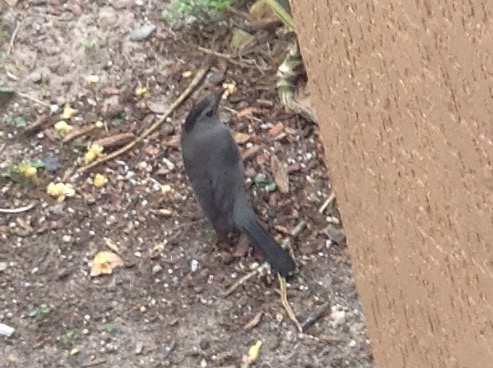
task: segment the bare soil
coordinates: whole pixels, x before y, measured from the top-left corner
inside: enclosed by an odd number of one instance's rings
[[[83,174],[76,171],[89,142],[124,132],[137,135],[158,118],[186,87],[191,79],[185,72],[196,72],[209,55],[192,45],[198,45],[228,53],[226,30],[172,30],[161,18],[167,3],[155,0],[136,2],[126,0],[104,1],[25,0],[13,6],[1,4],[1,26],[0,83],[22,92],[0,115],[0,172],[4,172],[17,163],[42,160],[50,165],[39,172],[37,182],[0,178],[0,208],[11,209],[34,203],[34,208],[18,213],[0,213],[0,322],[16,329],[12,337],[0,337],[0,367],[241,367],[242,358],[257,340],[264,342],[258,360],[250,367],[372,367],[369,344],[344,242],[340,238],[340,218],[334,203],[321,214],[319,208],[331,194],[316,125],[280,107],[275,90],[275,68],[282,59],[287,41],[274,28],[256,32],[257,44],[242,58],[212,57],[212,68],[197,91],[153,134],[128,152]],[[226,297],[224,290],[260,262],[253,254],[216,248],[213,233],[198,208],[184,174],[178,145],[181,123],[189,107],[221,80],[236,83],[237,89],[222,105],[223,120],[236,132],[247,133],[248,141],[240,144],[246,158],[247,183],[253,206],[280,242],[303,220],[307,226],[294,240],[293,250],[302,274],[289,280],[288,299],[301,322],[328,303],[327,312],[301,334],[289,319],[279,299],[277,279],[269,275],[252,279]],[[69,123],[80,129],[101,119],[107,126],[62,144],[53,127],[67,103],[78,111]],[[107,243],[115,244],[128,267],[116,268],[110,276],[89,277],[92,260],[98,251],[109,250]],[[274,154],[288,170],[289,193],[281,193],[253,180],[260,172],[270,184],[276,175],[270,163]],[[46,185],[52,181],[72,182],[77,194],[60,203],[46,194]],[[133,40],[131,33],[149,22],[157,29],[145,40]],[[91,183],[97,172],[110,180],[100,189]],[[263,314],[258,324],[246,331],[243,327],[259,313]],[[146,86],[150,95],[136,97],[135,88]],[[100,78],[95,85],[87,86],[86,77],[94,74]],[[18,116],[27,121],[27,128],[15,126]],[[42,122],[38,130],[29,130],[34,124]],[[166,184],[172,190],[162,192]]]

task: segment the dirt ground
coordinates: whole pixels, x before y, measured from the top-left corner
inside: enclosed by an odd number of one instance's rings
[[[127,153],[83,173],[76,172],[89,142],[123,133],[138,135],[167,109],[188,84],[209,55],[194,44],[228,53],[223,31],[172,30],[162,19],[165,2],[120,0],[108,1],[20,0],[15,6],[1,5],[0,85],[12,86],[21,93],[0,116],[0,172],[7,172],[12,165],[40,160],[46,163],[35,184],[23,179],[0,178],[0,206],[4,211],[34,203],[33,208],[17,213],[0,212],[0,322],[16,329],[11,337],[0,337],[0,367],[240,367],[244,356],[256,341],[263,342],[258,360],[250,367],[372,367],[368,339],[350,268],[350,263],[339,227],[339,215],[332,201],[323,214],[318,210],[330,195],[317,126],[279,106],[275,89],[275,69],[283,55],[287,41],[274,29],[257,30],[257,44],[242,58],[213,57],[210,72],[191,97],[167,119],[161,127]],[[280,241],[286,238],[301,221],[307,225],[294,240],[293,250],[302,275],[288,280],[288,299],[302,323],[325,305],[325,312],[300,334],[280,303],[277,280],[273,276],[256,277],[226,296],[223,291],[251,269],[259,260],[249,253],[217,248],[210,228],[200,212],[185,178],[178,145],[180,127],[187,110],[211,85],[223,82],[236,83],[237,89],[222,105],[223,120],[236,132],[242,132],[240,147],[246,156],[247,186],[255,209]],[[54,129],[66,104],[78,110],[68,122],[81,130],[100,120],[107,124],[62,144]],[[90,277],[91,263],[98,251],[118,249],[127,266],[115,269],[111,275]],[[48,182],[70,182],[77,192],[60,203],[45,193]],[[277,170],[271,164],[274,154],[287,168],[290,192],[284,193],[271,187]],[[99,188],[92,184],[96,173],[106,176],[109,183]],[[144,24],[156,25],[151,35],[138,34]],[[136,88],[147,86],[149,95],[136,96]],[[248,330],[243,327],[261,314],[260,321]],[[105,146],[105,153],[116,149],[123,141]],[[86,77],[96,75],[100,80],[89,86]],[[265,175],[265,183],[258,181],[259,174]]]

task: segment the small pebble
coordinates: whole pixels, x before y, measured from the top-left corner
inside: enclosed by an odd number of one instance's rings
[[[193,272],[197,271],[199,264],[200,263],[196,260],[192,260],[191,263],[191,271]]]
[[[6,270],[8,266],[8,263],[6,262],[2,262],[4,261],[0,262],[0,272],[2,272]]]
[[[155,264],[152,268],[152,273],[155,274],[156,274],[162,271],[162,266],[158,264]]]
[[[130,35],[130,39],[134,41],[141,41],[145,40],[156,30],[156,26],[153,24],[146,24],[132,31]]]
[[[0,324],[0,336],[4,336],[8,337],[12,336],[12,335],[15,331],[15,329],[5,324],[1,323]]]

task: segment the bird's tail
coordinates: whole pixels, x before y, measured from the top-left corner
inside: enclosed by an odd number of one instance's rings
[[[294,261],[287,251],[282,248],[268,231],[263,226],[245,199],[240,202],[235,204],[234,219],[235,227],[241,232],[246,234],[251,244],[264,258],[271,266],[273,270],[277,272],[282,276],[286,276],[295,270],[296,266]]]

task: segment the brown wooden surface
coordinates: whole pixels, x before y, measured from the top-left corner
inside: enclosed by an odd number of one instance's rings
[[[378,368],[493,367],[493,22],[493,2],[489,0],[449,1],[428,1],[292,0],[303,55],[311,82],[310,89],[321,127],[330,171],[345,225],[357,283],[366,318],[376,364]]]

